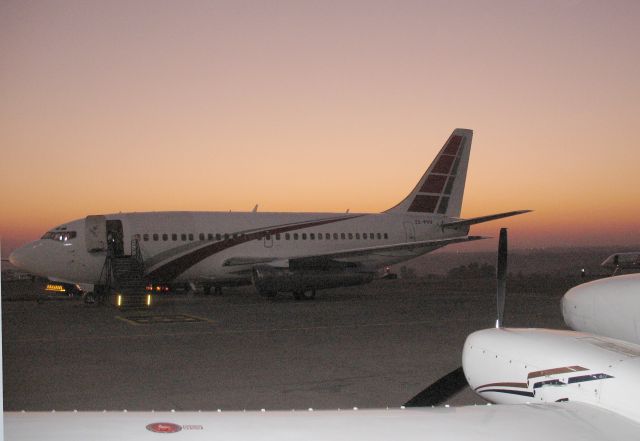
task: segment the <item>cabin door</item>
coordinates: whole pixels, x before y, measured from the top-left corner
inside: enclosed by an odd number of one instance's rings
[[[271,248],[273,245],[273,235],[269,232],[268,231],[264,237],[264,246],[267,248]]]
[[[96,252],[105,251],[107,248],[107,243],[106,220],[105,216],[101,215],[90,215],[85,218],[85,241],[87,252]]]
[[[122,220],[106,220],[106,231],[107,243],[108,251],[110,255],[115,257],[119,257],[124,255],[124,242]]]
[[[416,240],[415,233],[415,227],[413,223],[411,222],[404,222],[404,226],[406,235],[406,241],[408,242],[412,242]]]

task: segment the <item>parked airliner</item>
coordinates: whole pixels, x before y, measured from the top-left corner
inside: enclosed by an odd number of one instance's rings
[[[40,239],[14,251],[9,258],[13,264],[27,271],[56,281],[83,284],[98,288],[105,285],[105,262],[108,256],[127,256],[140,252],[145,278],[149,283],[169,283],[188,282],[218,289],[223,286],[253,283],[261,295],[273,296],[278,292],[292,292],[297,299],[314,297],[316,289],[360,284],[372,281],[381,268],[404,261],[453,243],[473,241],[482,237],[467,235],[471,225],[528,212],[523,210],[466,219],[460,217],[473,131],[466,129],[455,129],[410,194],[393,208],[377,214],[289,213],[171,212],[127,213],[88,216],[53,228]]]

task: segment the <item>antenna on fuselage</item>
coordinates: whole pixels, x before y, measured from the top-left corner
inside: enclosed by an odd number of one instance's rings
[[[499,238],[498,253],[496,275],[497,288],[496,297],[497,311],[496,328],[501,328],[503,324],[506,290],[506,282],[508,254],[508,249],[507,228],[501,228]]]

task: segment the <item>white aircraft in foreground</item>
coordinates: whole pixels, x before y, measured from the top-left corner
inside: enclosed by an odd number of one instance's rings
[[[475,332],[468,337],[463,350],[463,376],[476,393],[497,405],[457,407],[409,407],[423,404],[436,403],[447,396],[435,398],[430,394],[449,394],[451,390],[429,387],[401,408],[371,410],[299,411],[205,412],[9,412],[4,414],[5,434],[10,440],[133,440],[156,439],[162,434],[170,439],[208,440],[215,439],[256,441],[261,440],[409,440],[444,439],[456,441],[485,441],[560,439],[564,441],[617,440],[640,440],[640,407],[637,397],[640,392],[640,348],[637,337],[625,342],[626,334],[610,330],[613,338],[583,332],[536,329],[503,328],[501,323],[506,269],[506,254],[502,253],[499,262],[498,318],[496,328]],[[568,311],[592,305],[594,300],[617,302],[620,287],[626,306],[631,306],[637,321],[639,316],[640,297],[626,298],[625,291],[640,288],[640,274],[608,279],[579,286],[569,291],[563,301],[563,309],[568,325],[573,323]],[[588,328],[618,318],[607,311],[595,311]],[[458,382],[461,370],[456,370],[437,383]],[[501,249],[506,250],[506,231],[501,236]]]
[[[473,132],[466,129],[455,129],[430,166],[407,197],[391,209],[379,214],[295,213],[260,213],[255,210],[247,213],[207,212],[161,212],[94,215],[53,228],[40,239],[18,249],[11,254],[10,261],[19,268],[55,281],[88,285],[87,289],[102,292],[111,279],[105,269],[107,257],[121,261],[128,256],[135,256],[141,265],[131,265],[131,272],[140,271],[139,278],[149,284],[191,283],[218,290],[223,286],[253,283],[261,294],[272,297],[278,292],[292,292],[297,299],[314,297],[316,289],[362,284],[371,281],[380,269],[415,257],[450,244],[483,239],[468,234],[471,225],[528,212],[524,210],[460,220],[463,196]],[[127,265],[117,264],[113,268],[127,270]]]

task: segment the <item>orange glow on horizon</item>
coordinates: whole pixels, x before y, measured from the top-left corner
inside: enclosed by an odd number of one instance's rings
[[[472,233],[493,235],[500,225],[510,226],[516,247],[639,243],[640,189],[637,179],[640,150],[634,131],[640,111],[640,26],[640,2],[622,2],[614,8],[602,2],[513,3],[505,2],[406,3],[401,6],[375,1],[336,4],[285,2],[276,8],[261,2],[238,5],[223,2],[157,3],[150,15],[148,7],[135,2],[71,3],[64,5],[7,1],[0,15],[0,43],[4,57],[0,109],[0,182],[2,190],[0,228],[3,246],[10,248],[38,237],[55,225],[90,214],[135,211],[191,210],[196,211],[249,211],[257,202],[260,211],[380,212],[396,204],[410,191],[453,129],[461,126],[475,130],[462,215],[468,217],[518,209],[534,209],[533,213],[472,228]]]

